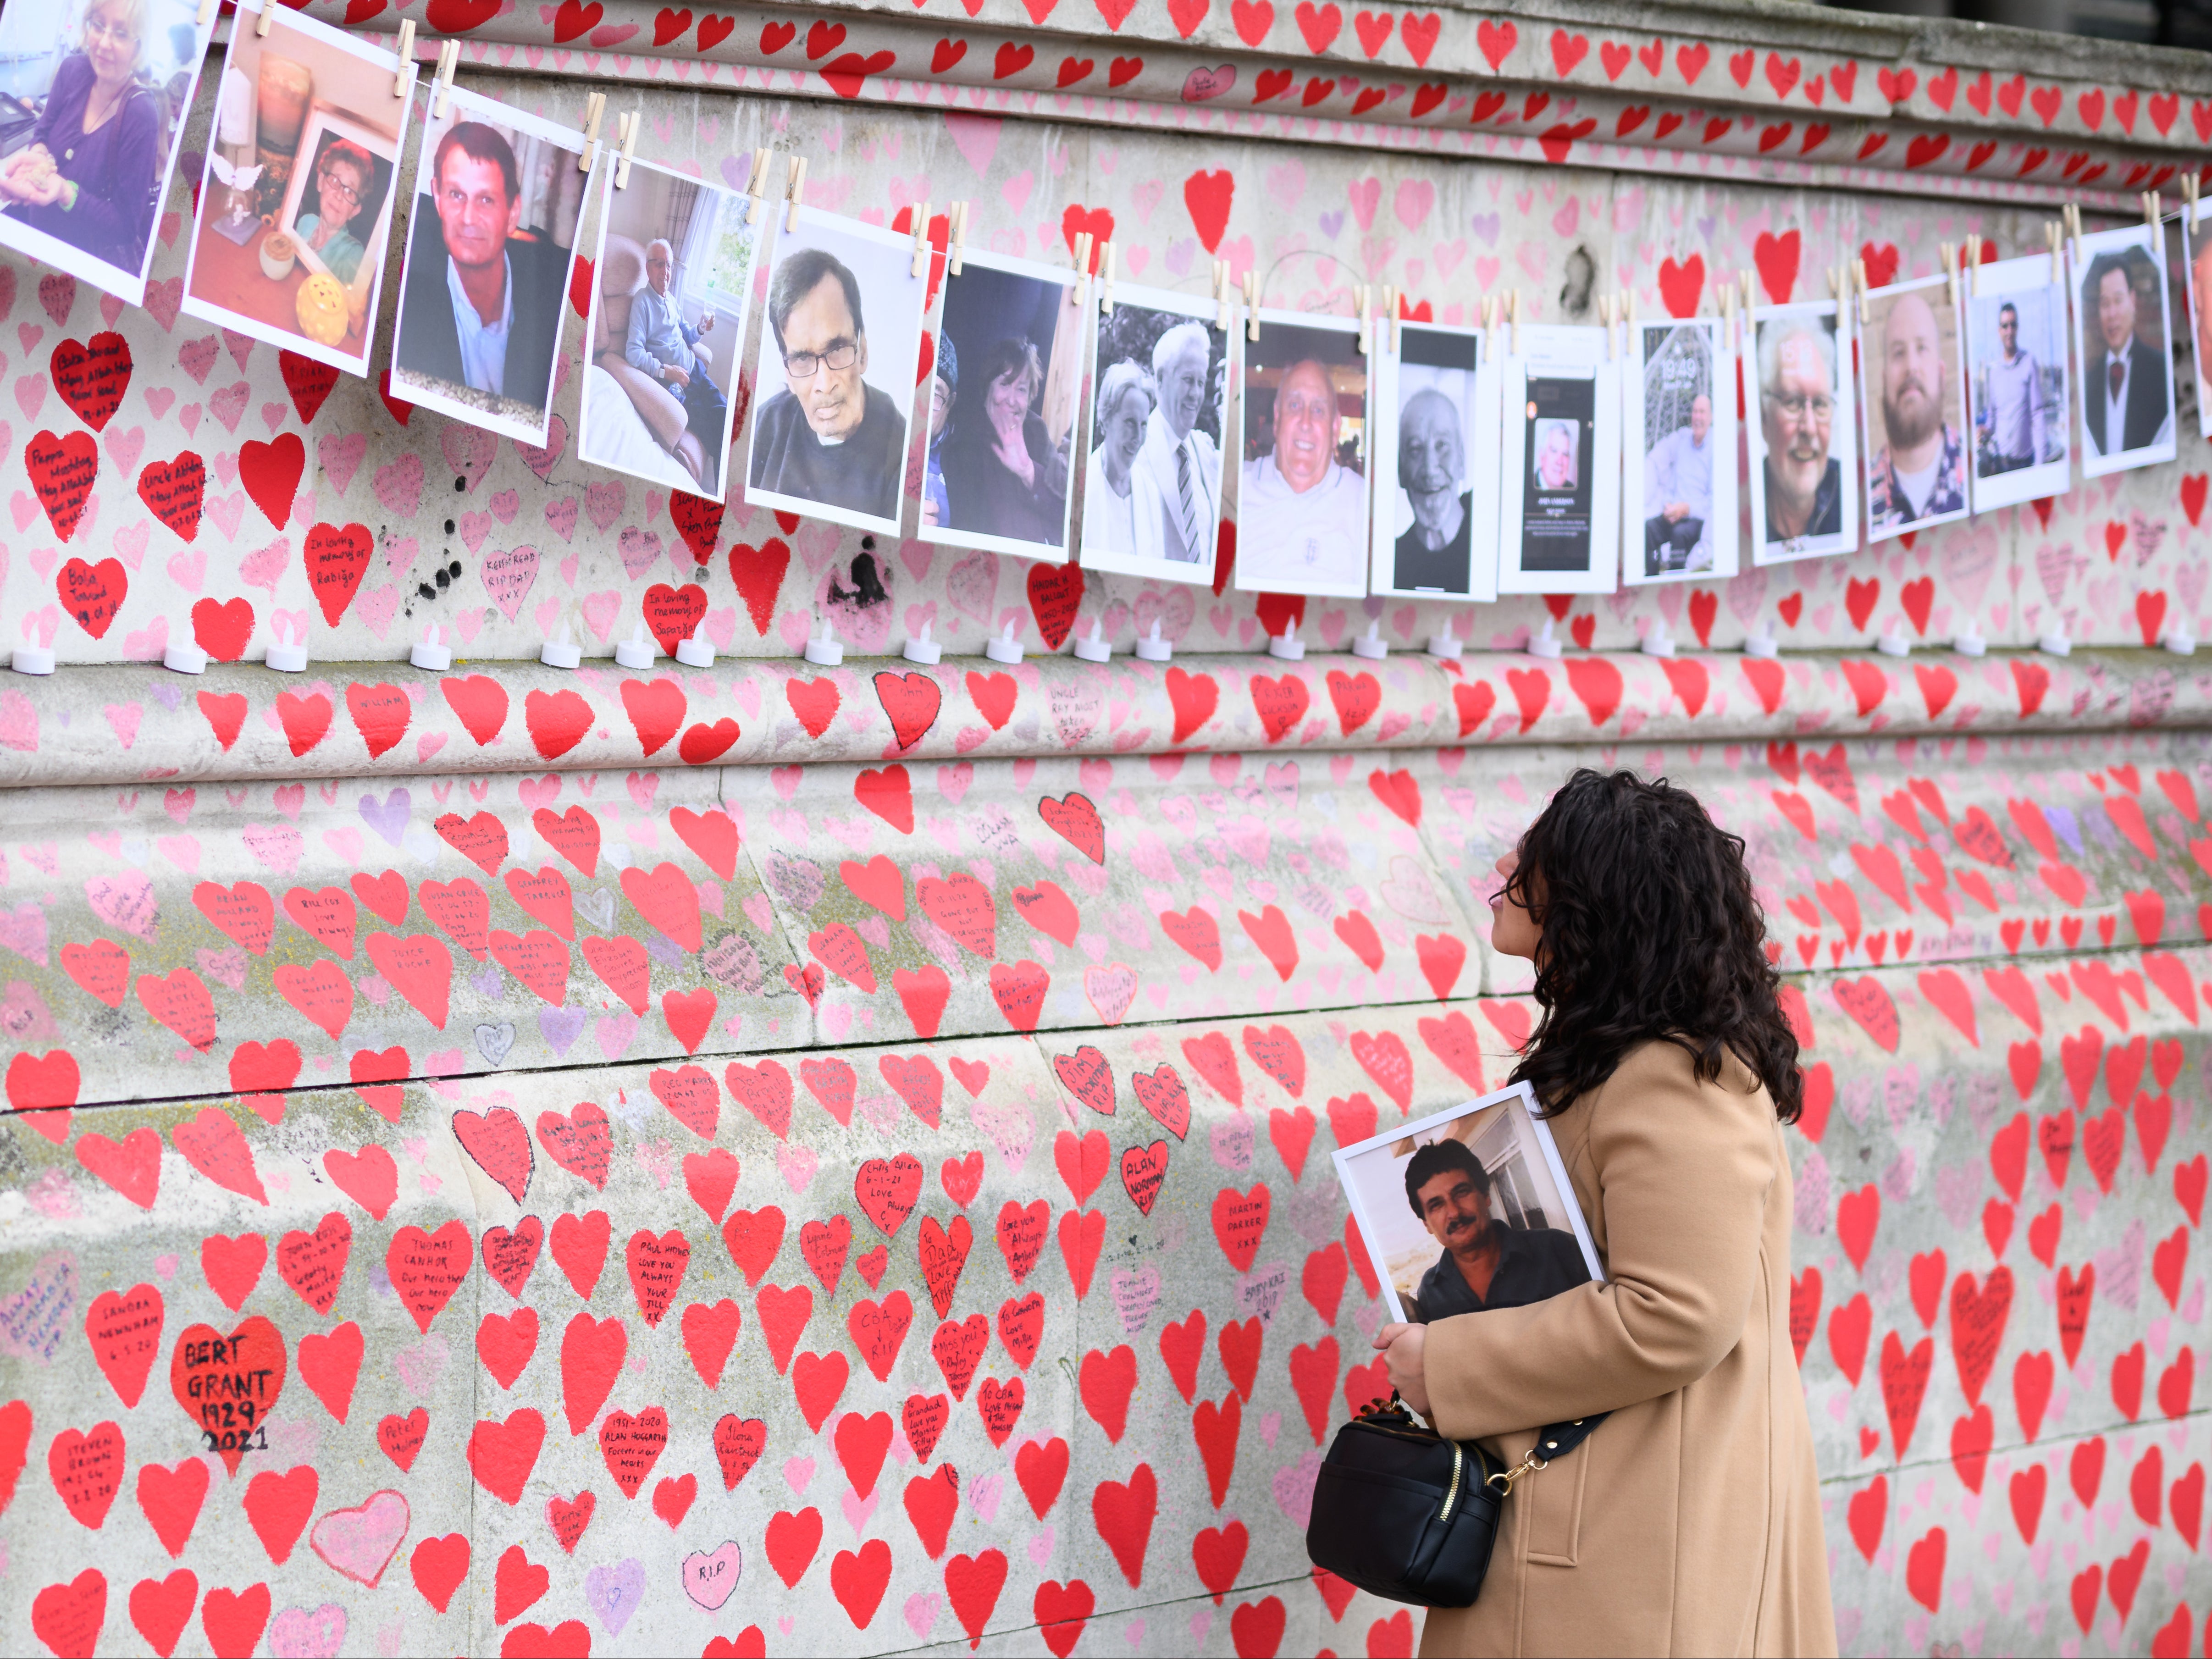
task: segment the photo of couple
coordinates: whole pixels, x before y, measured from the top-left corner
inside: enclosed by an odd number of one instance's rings
[[[1091,450],[1085,470],[1082,556],[1085,568],[1187,583],[1212,581],[1224,479],[1223,422],[1225,412],[1230,342],[1225,331],[1212,326],[1212,308],[1168,293],[1121,285],[1114,308],[1097,319]]]

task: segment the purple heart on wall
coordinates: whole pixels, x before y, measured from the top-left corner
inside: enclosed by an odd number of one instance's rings
[[[392,789],[380,805],[373,794],[362,796],[359,804],[360,814],[364,822],[389,844],[396,848],[400,845],[411,813],[411,796],[404,787]]]
[[[587,1015],[583,1009],[544,1007],[538,1012],[541,1036],[557,1058],[563,1057],[582,1030]]]
[[[586,1574],[585,1586],[586,1601],[610,1638],[617,1638],[641,1603],[645,1587],[645,1567],[638,1558],[629,1558],[614,1566],[594,1567]]]

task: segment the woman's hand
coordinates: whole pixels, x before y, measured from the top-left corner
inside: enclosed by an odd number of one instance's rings
[[[1429,1418],[1431,1407],[1425,1378],[1425,1326],[1393,1322],[1381,1328],[1373,1337],[1373,1346],[1384,1353],[1391,1382],[1406,1404],[1425,1419]]]
[[[1000,462],[1027,487],[1034,487],[1035,466],[1026,444],[1022,418],[1018,415],[1010,422],[995,411],[991,417],[994,438],[994,453]]]

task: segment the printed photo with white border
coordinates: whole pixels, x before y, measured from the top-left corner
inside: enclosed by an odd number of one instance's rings
[[[586,143],[580,132],[453,86],[442,115],[424,120],[392,357],[392,396],[537,447],[545,443],[568,305],[569,283],[591,179],[576,164]]]
[[[1972,447],[1971,493],[1975,513],[2066,494],[2070,486],[2071,401],[2069,396],[2069,309],[2065,284],[2057,278],[2052,258],[2047,253],[1979,265],[1962,301],[1966,318],[1966,388]]]
[[[1602,327],[1522,325],[1516,355],[1510,331],[1502,375],[1498,592],[1611,594],[1619,586],[1621,433],[1619,368],[1608,348],[1608,331]]]
[[[625,190],[615,191],[610,167],[601,207],[577,445],[580,459],[712,501],[724,501],[732,439],[732,398],[760,247],[768,227],[749,222],[750,197],[636,161]]]
[[[1966,414],[1960,316],[1946,276],[1937,276],[1872,289],[1862,298],[1861,356],[1866,386],[1861,402],[1865,467],[1867,541],[1870,544],[1965,518],[1970,512],[1968,479],[1970,449]]]
[[[1747,426],[1754,565],[1764,566],[1857,550],[1859,541],[1858,434],[1849,319],[1832,301],[1757,308],[1749,314],[1752,337],[1745,366],[1747,401],[1757,415]]]
[[[1623,573],[1629,586],[1731,578],[1739,572],[1737,363],[1720,319],[1694,317],[1632,323],[1624,393]]]
[[[914,238],[823,211],[779,208],[757,356],[745,495],[750,502],[889,535],[898,534],[910,425],[927,293],[927,277],[913,275]]]
[[[1549,1127],[1528,1084],[1521,1083],[1372,1136],[1333,1153],[1334,1164],[1395,1322],[1422,1323],[1464,1313],[1533,1304],[1606,1277]]]
[[[274,7],[265,35],[253,23],[260,7],[242,4],[228,42],[191,242],[183,301],[185,313],[358,376],[368,374],[416,70],[380,44],[382,37],[351,34],[283,6]]]
[[[1238,411],[1237,554],[1233,583],[1238,590],[1346,598],[1365,597],[1368,585],[1368,422],[1370,358],[1360,349],[1360,324],[1353,319],[1261,308],[1258,339],[1243,339]]]
[[[2075,310],[2083,443],[2081,471],[2085,479],[2172,460],[2177,453],[2164,233],[2139,224],[2081,236],[2069,251],[2069,287]]]
[[[1494,337],[1478,330],[1401,320],[1395,349],[1371,349],[1374,501],[1370,592],[1374,594],[1486,603],[1496,599],[1500,368],[1494,359]]]
[[[93,0],[46,6],[19,0],[0,11],[0,62],[6,63],[5,92],[0,92],[0,243],[138,307],[144,304],[146,278],[216,19],[212,8],[203,21],[198,0]]]

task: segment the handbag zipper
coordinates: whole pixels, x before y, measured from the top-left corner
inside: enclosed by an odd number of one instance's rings
[[[1448,1522],[1460,1489],[1464,1455],[1461,1445],[1455,1441],[1452,1443],[1454,1462],[1451,1481],[1438,1516],[1439,1522]]]

